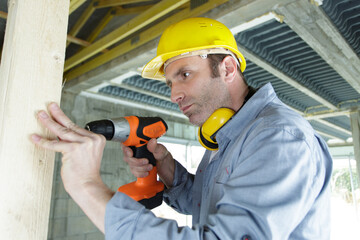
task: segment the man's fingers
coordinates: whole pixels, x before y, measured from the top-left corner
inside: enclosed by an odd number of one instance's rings
[[[146,158],[134,158],[133,155],[132,149],[123,145],[122,144],[122,148],[124,156],[124,161],[127,162],[133,175],[136,177],[144,177],[148,176],[149,173],[148,173],[153,167]]]
[[[70,144],[55,140],[50,140],[43,138],[40,136],[36,134],[32,134],[34,135],[31,135],[31,140],[37,145],[48,150],[51,150],[57,152],[65,152],[69,146],[69,145]]]
[[[72,141],[80,141],[82,136],[75,132],[71,129],[65,127],[56,122],[52,119],[50,117],[45,111],[40,111],[38,114],[38,118],[41,123],[53,133],[57,136],[63,140]]]
[[[137,158],[130,157],[126,157],[125,159],[124,157],[124,161],[128,163],[129,166],[131,171],[135,177],[145,177],[149,174],[148,172],[154,167],[150,164],[149,164],[148,160],[144,158],[137,159]]]
[[[147,146],[149,151],[152,152],[156,160],[157,159],[159,161],[163,160],[169,153],[167,149],[163,145],[159,144],[158,144],[156,139],[151,139],[148,143],[148,145]]]
[[[54,120],[63,126],[67,129],[69,129],[75,132],[85,136],[91,136],[91,132],[90,132],[87,130],[78,126],[69,119],[60,108],[56,103],[50,103],[48,106],[49,111]]]

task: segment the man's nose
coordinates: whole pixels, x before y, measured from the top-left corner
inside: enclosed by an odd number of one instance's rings
[[[184,99],[184,95],[185,96],[183,91],[177,87],[176,87],[173,85],[171,89],[171,101],[178,104],[180,102]]]

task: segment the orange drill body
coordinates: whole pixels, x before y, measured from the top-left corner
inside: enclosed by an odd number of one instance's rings
[[[146,117],[128,116],[122,118],[111,120],[102,120],[91,122],[86,125],[86,129],[90,130],[90,131],[104,135],[107,140],[120,141],[126,146],[131,147],[134,153],[134,157],[139,158],[147,158],[152,165],[154,166],[147,177],[139,178],[134,182],[122,186],[118,188],[118,191],[126,194],[135,200],[140,202],[146,207],[150,209],[160,205],[162,202],[162,195],[164,188],[164,183],[157,181],[157,176],[156,161],[152,153],[147,150],[147,144],[150,139],[159,137],[166,133],[167,127],[165,121],[158,117]]]

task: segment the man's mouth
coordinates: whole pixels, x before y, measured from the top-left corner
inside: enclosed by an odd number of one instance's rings
[[[186,105],[188,106],[180,107],[180,109],[185,115],[186,111],[188,111],[192,105]]]

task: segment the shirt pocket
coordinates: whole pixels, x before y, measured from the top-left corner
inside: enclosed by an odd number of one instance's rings
[[[230,175],[229,167],[221,167],[216,175],[215,174],[214,180],[214,184],[211,190],[210,207],[210,209],[217,209],[217,206],[220,200],[224,197],[225,191],[225,186],[229,179]]]
[[[231,171],[230,170],[230,166],[224,166],[226,167],[221,167],[221,168],[218,173],[215,177],[215,183],[218,184],[225,184],[228,180],[230,176]]]

